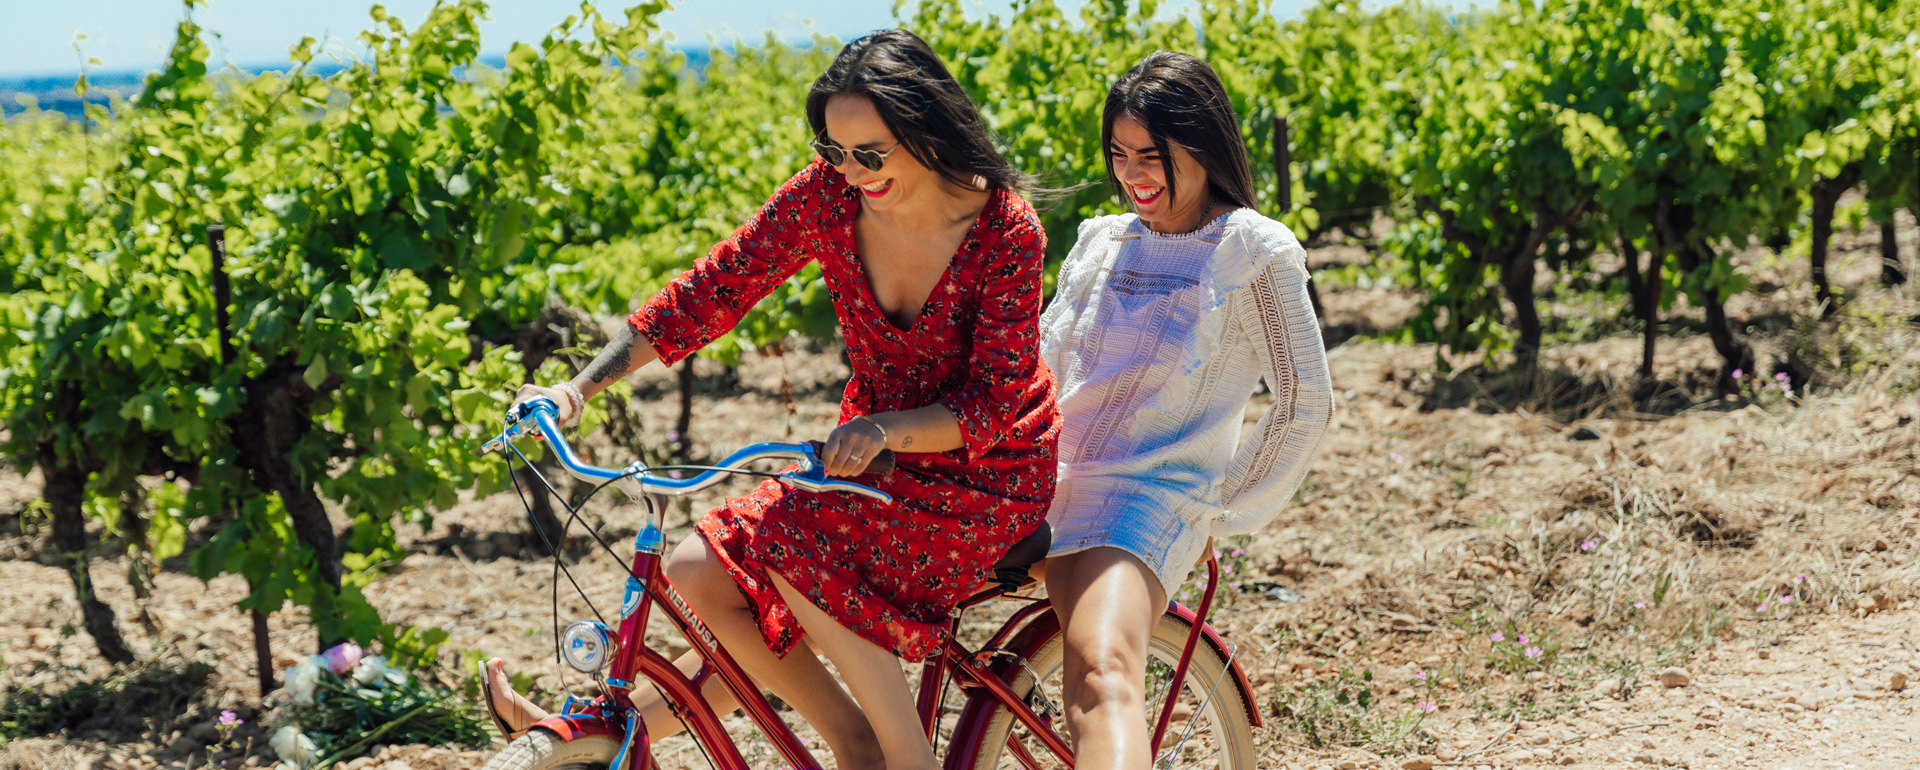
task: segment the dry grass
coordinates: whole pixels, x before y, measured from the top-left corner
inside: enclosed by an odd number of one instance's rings
[[[1811,375],[1812,394],[1787,397],[1766,387],[1723,398],[1711,390],[1717,357],[1704,337],[1662,337],[1656,384],[1637,381],[1638,339],[1611,337],[1549,348],[1542,376],[1518,377],[1459,363],[1451,377],[1431,371],[1432,348],[1350,347],[1334,351],[1335,381],[1344,387],[1337,426],[1294,510],[1254,542],[1255,568],[1300,589],[1309,600],[1285,607],[1238,601],[1235,629],[1274,648],[1266,694],[1293,726],[1271,737],[1293,754],[1328,724],[1304,725],[1301,704],[1352,684],[1351,671],[1374,671],[1372,715],[1346,734],[1354,742],[1385,753],[1422,747],[1422,735],[1395,739],[1390,728],[1420,699],[1468,719],[1540,716],[1575,706],[1607,678],[1614,697],[1627,697],[1659,667],[1684,662],[1707,645],[1741,636],[1771,642],[1813,615],[1855,614],[1869,596],[1879,609],[1920,596],[1920,341],[1920,307],[1909,290],[1881,291],[1853,264],[1854,300],[1834,322],[1795,321],[1776,334],[1751,334],[1767,373],[1794,365]],[[1440,678],[1437,689],[1413,678],[1418,670]],[[1779,306],[1752,309],[1792,316]]]

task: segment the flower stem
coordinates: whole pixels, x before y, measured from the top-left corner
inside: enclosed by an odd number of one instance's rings
[[[435,702],[429,701],[418,706],[395,719],[384,724],[358,741],[333,753],[313,766],[312,770],[323,770],[363,747],[432,706]]]

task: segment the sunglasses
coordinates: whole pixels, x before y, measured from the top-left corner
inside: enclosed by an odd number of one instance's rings
[[[887,157],[900,147],[901,143],[897,142],[893,147],[884,152],[862,149],[849,150],[824,140],[815,140],[809,144],[824,159],[831,165],[837,168],[843,167],[849,154],[859,163],[870,171],[880,171]]]

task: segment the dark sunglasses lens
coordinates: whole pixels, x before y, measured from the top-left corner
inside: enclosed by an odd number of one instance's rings
[[[842,166],[846,160],[841,148],[835,146],[816,143],[813,145],[817,152],[831,165],[837,167]]]
[[[870,150],[855,150],[851,152],[857,161],[871,171],[880,171],[886,159],[879,152]]]

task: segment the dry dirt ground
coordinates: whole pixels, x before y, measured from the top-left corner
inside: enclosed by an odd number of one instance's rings
[[[1262,768],[1458,767],[1920,768],[1920,697],[1901,678],[1920,678],[1920,547],[1920,367],[1915,289],[1877,290],[1874,235],[1841,234],[1834,275],[1856,301],[1837,323],[1812,323],[1805,265],[1756,249],[1741,255],[1760,272],[1759,288],[1729,309],[1761,354],[1764,378],[1791,356],[1819,364],[1811,393],[1712,393],[1713,350],[1684,306],[1660,341],[1656,383],[1637,382],[1638,336],[1570,291],[1549,296],[1556,322],[1542,378],[1509,377],[1460,357],[1442,374],[1432,346],[1381,344],[1416,307],[1408,291],[1324,285],[1338,421],[1293,508],[1257,537],[1221,545],[1228,583],[1214,620],[1239,646],[1267,719],[1258,736]],[[0,767],[187,768],[271,765],[261,738],[247,621],[232,605],[246,593],[237,577],[198,582],[180,559],[163,565],[154,599],[137,605],[125,579],[127,560],[110,536],[94,557],[93,577],[133,645],[156,663],[122,679],[125,703],[0,748]],[[434,513],[431,527],[402,526],[410,556],[365,591],[387,620],[447,629],[439,676],[449,687],[467,685],[456,656],[468,650],[504,657],[547,697],[581,681],[552,662],[551,572],[509,492]],[[0,473],[0,691],[57,693],[107,676],[79,625],[72,584],[51,562],[41,527],[28,512],[39,480]],[[702,364],[690,438],[694,457],[710,457],[751,441],[822,435],[846,372],[835,352],[796,346],[785,356],[751,359],[734,373]],[[387,747],[346,767],[427,770],[479,767],[488,752],[454,747]],[[637,405],[650,441],[662,442],[675,413],[671,374],[636,376]],[[622,566],[579,548],[570,566],[596,605],[617,605]],[[313,651],[315,639],[300,610],[284,610],[269,621],[279,667]],[[585,520],[617,538],[634,531],[639,509],[606,498],[587,505]],[[235,739],[252,749],[207,752],[221,708],[248,720]],[[705,767],[683,740],[666,740],[656,751],[665,766]],[[1321,266],[1372,259],[1358,246],[1316,247]],[[668,515],[675,540],[712,496]],[[562,586],[560,621],[586,616],[587,607]],[[589,451],[609,465],[632,453],[589,441]],[[211,668],[203,687],[184,674],[194,662]],[[1903,217],[1902,246],[1912,256],[1917,232]],[[1247,416],[1257,418],[1271,398],[1257,395]]]

